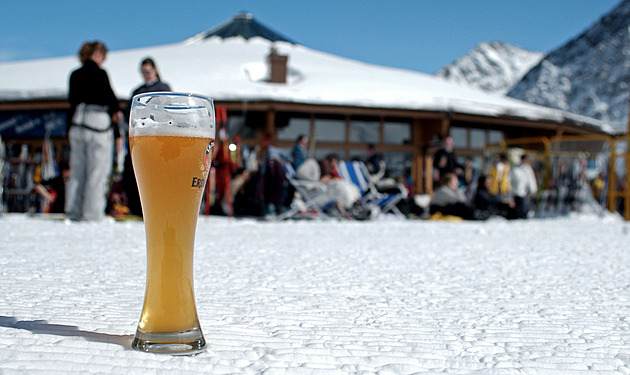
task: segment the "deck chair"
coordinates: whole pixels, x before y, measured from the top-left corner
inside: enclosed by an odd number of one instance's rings
[[[396,205],[405,197],[405,193],[387,193],[379,192],[370,177],[370,174],[365,164],[360,161],[339,161],[338,171],[342,178],[353,183],[358,187],[361,194],[361,202],[367,206],[372,212],[385,213],[391,213],[400,217],[405,217]],[[377,208],[376,211],[372,209]]]
[[[327,217],[326,210],[336,204],[336,201],[332,200],[328,194],[327,186],[319,181],[312,181],[297,178],[295,169],[288,160],[284,164],[286,179],[298,194],[301,201],[294,199],[289,209],[277,217],[282,220],[292,218],[306,218]]]

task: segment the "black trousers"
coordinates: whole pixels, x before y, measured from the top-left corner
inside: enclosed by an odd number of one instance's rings
[[[516,218],[524,219],[527,218],[527,215],[530,209],[530,201],[529,197],[522,197],[514,196],[514,201],[515,205],[514,209]]]

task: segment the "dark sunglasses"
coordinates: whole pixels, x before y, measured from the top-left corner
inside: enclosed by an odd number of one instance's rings
[[[144,75],[146,75],[151,74],[151,70],[149,70],[141,69],[141,73]]]

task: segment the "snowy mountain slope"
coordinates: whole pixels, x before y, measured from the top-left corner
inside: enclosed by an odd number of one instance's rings
[[[619,130],[627,130],[630,72],[630,0],[625,0],[580,35],[547,55],[542,61],[524,76],[522,80],[508,92],[509,96],[533,103],[556,108],[599,119],[609,123]]]
[[[455,82],[467,84],[485,91],[494,93],[505,94],[534,66],[545,56],[539,52],[533,52],[499,41],[494,41],[480,44],[467,54],[450,65],[443,67],[435,75]]]

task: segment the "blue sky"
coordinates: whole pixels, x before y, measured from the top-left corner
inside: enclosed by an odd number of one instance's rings
[[[299,43],[314,49],[371,63],[431,73],[461,57],[481,42],[499,40],[534,51],[549,52],[576,36],[616,6],[621,0],[350,0],[303,0],[283,1],[261,0],[155,0],[151,1],[31,0],[0,0],[0,61],[9,61],[75,55],[83,41],[97,39],[105,42],[110,51],[175,43],[222,23],[242,11],[251,12],[258,21]]]

